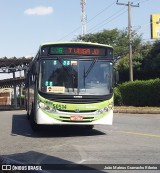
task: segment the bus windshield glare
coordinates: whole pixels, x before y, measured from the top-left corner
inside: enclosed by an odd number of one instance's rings
[[[111,93],[113,88],[112,77],[112,62],[111,62],[104,60],[92,59],[88,60],[80,59],[74,59],[66,57],[65,59],[64,56],[62,60],[62,58],[50,59],[41,60],[40,64],[39,89],[42,92],[50,94],[63,95],[106,95]]]

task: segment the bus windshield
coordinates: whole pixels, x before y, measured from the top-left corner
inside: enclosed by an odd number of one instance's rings
[[[112,62],[106,61],[107,60],[91,59],[86,59],[88,60],[80,59],[71,59],[66,57],[66,58],[49,59],[41,60],[40,64],[39,83],[39,90],[46,93],[50,94],[63,95],[106,95],[111,93],[112,91],[113,86],[112,81]]]

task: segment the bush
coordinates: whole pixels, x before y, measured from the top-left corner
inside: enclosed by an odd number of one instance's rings
[[[122,105],[122,97],[120,91],[118,87],[115,87],[114,90],[114,104],[117,105]]]
[[[122,84],[117,86],[119,90],[120,94],[118,94],[119,95],[121,95],[121,101],[122,103],[118,105],[120,105],[135,106],[160,106],[160,79],[154,79],[150,80],[143,80],[141,81],[139,80],[131,82],[132,81],[123,83]],[[119,98],[117,95],[117,88],[116,90],[115,88],[115,102],[118,103],[117,100]]]

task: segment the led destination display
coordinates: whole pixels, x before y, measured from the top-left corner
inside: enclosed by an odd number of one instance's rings
[[[103,48],[90,48],[86,47],[88,48],[74,47],[51,47],[50,49],[50,53],[48,54],[65,55],[83,55],[87,56],[85,55],[96,56],[105,56],[105,49]]]

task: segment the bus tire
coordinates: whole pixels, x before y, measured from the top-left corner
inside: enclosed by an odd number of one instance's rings
[[[27,111],[27,118],[29,121],[30,118],[28,110]]]
[[[27,118],[29,121],[29,114],[27,101],[25,101],[25,108],[27,112]]]
[[[38,131],[39,129],[39,125],[35,122],[34,117],[35,117],[34,108],[32,107],[31,113],[29,118],[31,127],[33,131]]]

